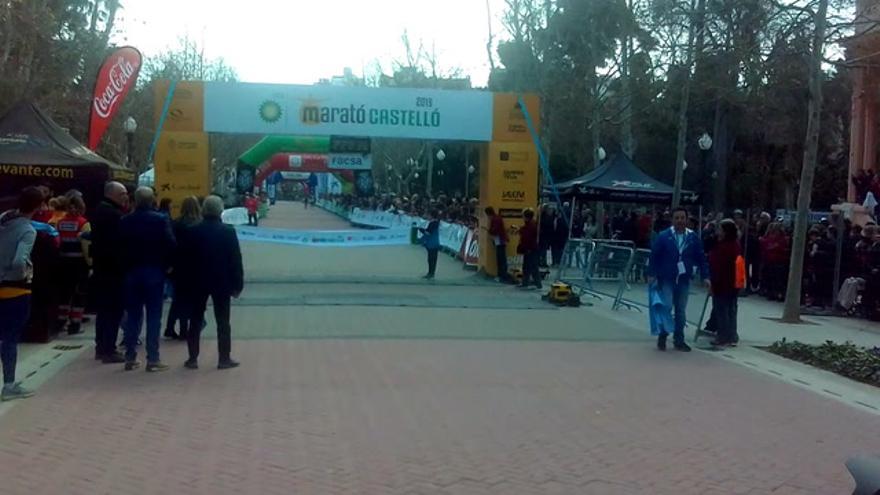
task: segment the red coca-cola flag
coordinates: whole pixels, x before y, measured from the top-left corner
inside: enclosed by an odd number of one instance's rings
[[[132,47],[122,47],[114,52],[105,60],[100,69],[96,82],[90,117],[89,134],[89,148],[95,150],[118,109],[129,91],[135,84],[141,67],[142,57],[139,51]]]

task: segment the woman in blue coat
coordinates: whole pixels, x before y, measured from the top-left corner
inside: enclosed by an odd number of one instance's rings
[[[428,263],[428,272],[424,278],[429,280],[434,279],[435,275],[438,256],[440,246],[439,231],[440,223],[438,218],[439,214],[436,210],[432,210],[429,216],[429,222],[427,227],[419,229],[422,234],[421,242],[427,251]]]

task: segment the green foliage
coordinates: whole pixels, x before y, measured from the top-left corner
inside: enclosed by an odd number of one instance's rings
[[[510,39],[498,44],[500,66],[491,74],[489,88],[495,91],[533,91],[541,94],[543,106],[543,138],[550,151],[552,172],[560,180],[585,172],[591,165],[593,110],[599,109],[600,144],[610,153],[619,150],[626,102],[631,102],[635,162],[649,174],[672,183],[681,88],[685,80],[686,39],[689,24],[695,21],[694,3],[675,0],[589,1],[509,0],[505,21]],[[765,0],[724,0],[706,2],[704,50],[696,54],[688,113],[689,129],[685,158],[689,165],[684,178],[684,187],[709,192],[720,188],[720,201],[732,206],[793,207],[801,165],[807,118],[808,65],[813,27],[812,20],[796,11],[790,13]],[[846,192],[851,85],[845,71],[826,70],[824,88],[828,100],[823,111],[813,208],[823,209],[838,201]],[[627,37],[633,41],[628,66],[629,81],[627,94],[621,79],[622,47]],[[709,154],[699,151],[696,141],[704,131],[710,134],[715,144]]]
[[[821,345],[811,345],[798,342],[788,342],[784,339],[773,343],[767,350],[778,355],[824,369],[849,378],[880,387],[880,348],[876,347],[872,349],[857,346],[849,342],[838,344],[828,341]]]

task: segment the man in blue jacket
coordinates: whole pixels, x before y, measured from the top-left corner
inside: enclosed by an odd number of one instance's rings
[[[676,350],[688,352],[692,349],[684,342],[684,329],[686,321],[686,310],[689,294],[690,281],[697,270],[701,279],[707,287],[711,287],[709,280],[709,269],[699,234],[687,228],[688,220],[688,211],[680,207],[673,211],[673,226],[660,232],[656,237],[652,245],[648,269],[649,283],[656,279],[664,301],[671,301],[674,309],[674,346]],[[659,350],[666,350],[667,332],[660,332],[657,344]]]
[[[146,372],[166,371],[168,367],[159,359],[159,341],[163,304],[163,293],[166,275],[176,243],[170,221],[167,217],[154,210],[154,193],[151,188],[141,187],[135,191],[135,211],[121,219],[119,229],[126,272],[124,287],[126,309],[129,320],[124,330],[126,351],[125,356],[125,370],[129,371],[138,368],[136,347],[141,328],[142,314],[146,311],[146,336],[145,343],[147,358]]]

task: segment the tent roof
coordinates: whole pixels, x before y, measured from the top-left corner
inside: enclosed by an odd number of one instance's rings
[[[98,155],[81,144],[55,122],[35,104],[23,101],[18,103],[0,119],[0,163],[10,165],[98,166],[103,165],[118,173],[128,172],[126,169]]]
[[[673,187],[659,181],[648,175],[640,169],[623,153],[618,153],[606,162],[587,174],[574,179],[556,184],[559,194],[566,197],[576,196],[580,199],[640,203],[663,203],[671,201],[673,194]],[[698,196],[690,191],[682,191],[682,203],[698,203]],[[544,186],[544,195],[553,195],[552,188]]]

